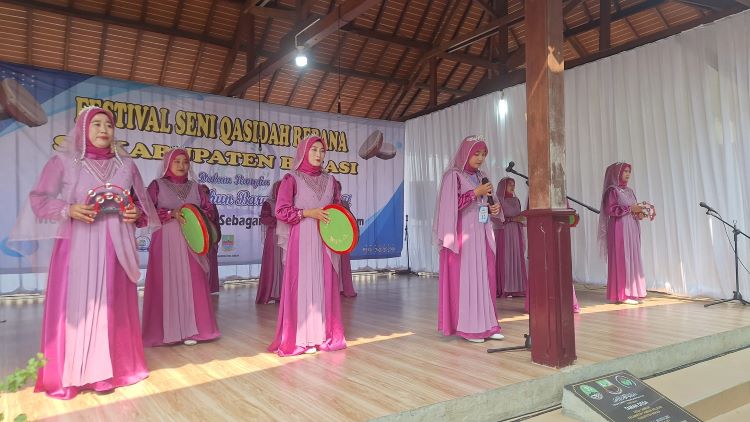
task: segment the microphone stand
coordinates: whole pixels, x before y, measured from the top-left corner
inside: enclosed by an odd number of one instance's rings
[[[410,265],[409,239],[408,222],[408,214],[405,215],[405,220],[404,233],[405,235],[404,239],[406,244],[407,264],[407,268],[405,269],[396,270],[394,274],[403,275],[413,275],[418,276],[417,272],[412,271]]]
[[[508,351],[521,350],[531,350],[531,336],[528,334],[524,334],[525,341],[523,346],[514,346],[508,347],[487,349],[487,353],[492,353]],[[506,172],[514,174],[526,179],[527,184],[529,180],[528,176],[514,170],[515,163],[512,160],[506,168]],[[570,197],[571,196],[566,196],[567,199],[599,215],[601,211],[575,199]]]
[[[600,210],[588,205],[573,198],[569,196],[566,196],[567,199],[597,214],[600,214]],[[511,161],[505,171],[517,175],[527,180],[528,182],[529,178],[525,175],[513,169],[515,163]]]
[[[703,306],[707,307],[726,302],[739,301],[742,305],[746,305],[750,304],[748,301],[744,300],[740,292],[739,281],[739,265],[738,242],[738,238],[740,234],[749,239],[750,239],[750,236],[738,229],[736,222],[732,225],[726,221],[714,210],[709,207],[706,207],[706,214],[713,217],[721,222],[725,225],[732,228],[733,233],[733,237],[735,265],[735,289],[732,298],[719,300]]]

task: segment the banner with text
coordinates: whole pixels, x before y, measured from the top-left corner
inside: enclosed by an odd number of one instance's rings
[[[261,262],[263,232],[259,219],[262,204],[270,194],[273,183],[283,177],[290,168],[298,141],[312,134],[321,136],[328,146],[324,164],[326,170],[342,183],[342,198],[349,201],[360,228],[360,242],[351,255],[353,259],[388,258],[401,256],[403,225],[404,123],[356,118],[147,85],[137,83],[0,63],[0,171],[5,209],[0,218],[0,273],[30,272],[32,259],[39,246],[32,242],[20,251],[7,247],[7,237],[15,222],[17,211],[24,203],[43,167],[74,123],[74,117],[83,107],[97,105],[113,112],[116,122],[115,139],[135,159],[146,184],[157,178],[164,153],[173,147],[185,147],[190,151],[192,168],[199,182],[209,187],[212,200],[218,207],[222,232],[219,253],[220,264],[248,264]],[[139,232],[138,247],[142,254],[141,265],[145,266],[150,239]]]

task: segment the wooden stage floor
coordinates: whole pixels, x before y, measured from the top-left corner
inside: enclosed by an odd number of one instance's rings
[[[527,351],[487,355],[486,348],[522,344],[529,317],[523,313],[523,298],[497,300],[497,307],[506,340],[475,344],[453,337],[444,337],[436,331],[437,279],[433,277],[412,277],[385,275],[356,275],[354,283],[359,295],[355,298],[341,298],[349,348],[343,351],[282,358],[265,351],[274,334],[277,305],[254,305],[255,283],[227,287],[215,298],[223,337],[219,341],[191,346],[174,346],[145,350],[150,372],[149,379],[106,395],[84,393],[70,401],[58,401],[32,392],[31,388],[0,397],[0,407],[8,416],[24,411],[31,420],[119,421],[168,420],[365,420],[472,394],[551,374],[557,370],[532,364]],[[586,365],[748,325],[750,321],[750,308],[728,303],[705,309],[702,302],[651,293],[645,303],[636,307],[606,304],[603,288],[590,289],[579,285],[576,290],[583,309],[575,318],[578,365]],[[0,375],[9,373],[37,351],[42,310],[40,299],[0,300],[0,342]]]

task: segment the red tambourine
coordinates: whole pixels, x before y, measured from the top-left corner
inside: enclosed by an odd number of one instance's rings
[[[179,210],[185,222],[181,226],[182,233],[190,249],[198,255],[206,255],[212,243],[210,227],[211,223],[200,208],[192,204],[185,204]]]
[[[125,210],[135,205],[131,195],[130,191],[119,186],[109,183],[107,183],[88,190],[85,205],[93,205],[97,217],[100,214],[109,214],[113,213],[124,214]]]
[[[359,236],[359,231],[356,220],[352,214],[344,206],[337,204],[330,204],[322,209],[328,212],[329,222],[325,223],[319,220],[318,223],[320,236],[323,242],[332,252],[339,254],[348,254],[356,247]]]

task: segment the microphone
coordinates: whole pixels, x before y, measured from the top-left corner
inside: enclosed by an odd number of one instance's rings
[[[708,205],[704,202],[700,202],[699,205],[699,206],[704,208],[708,210],[706,211],[717,213],[718,215],[718,212],[714,209]]]
[[[493,194],[489,194],[488,196],[487,194],[488,202],[490,205],[494,205],[494,199],[492,195]],[[484,177],[481,182],[483,184],[488,184],[489,182],[488,178],[486,177]]]
[[[514,161],[510,161],[510,162],[506,168],[505,167],[505,171],[511,173],[513,172],[513,168],[515,165]]]

